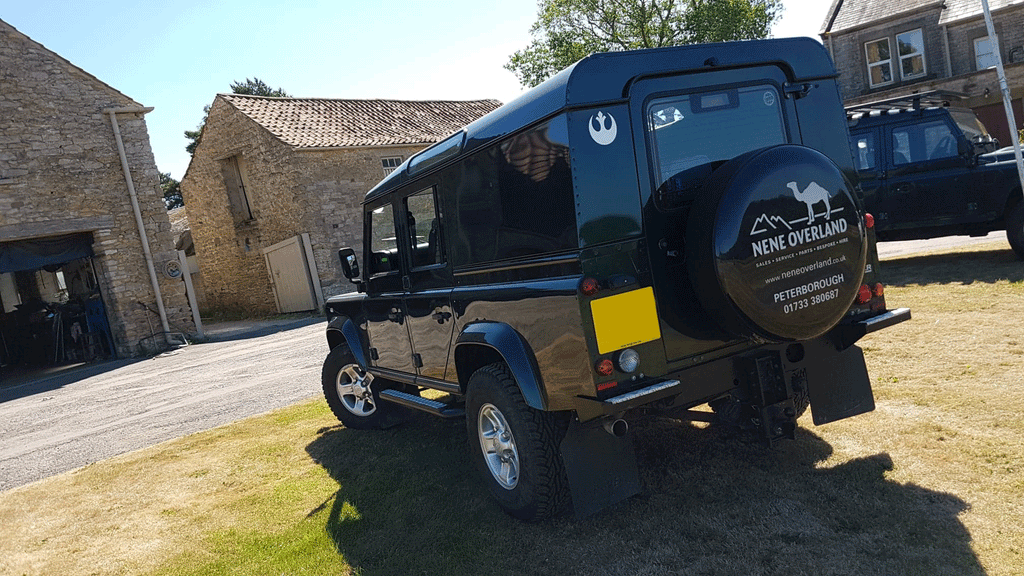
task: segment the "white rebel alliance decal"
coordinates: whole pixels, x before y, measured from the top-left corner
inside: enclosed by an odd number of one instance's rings
[[[599,111],[597,114],[591,117],[588,123],[588,127],[592,138],[596,143],[603,146],[611,144],[615,139],[617,135],[617,128],[615,120],[610,114],[606,116],[603,112]],[[605,119],[610,120],[610,125],[606,124]],[[595,130],[595,119],[597,122],[597,127]]]
[[[819,202],[824,202],[826,206],[826,211],[824,215],[826,220],[830,219],[832,211],[829,198],[829,192],[817,183],[812,181],[803,191],[799,190],[797,183],[794,181],[786,184],[792,191],[796,199],[802,201],[807,205],[808,215],[808,224],[813,223],[815,218],[813,205]]]

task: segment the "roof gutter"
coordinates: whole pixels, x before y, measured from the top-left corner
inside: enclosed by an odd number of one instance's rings
[[[116,115],[122,113],[145,114],[152,111],[154,107],[116,107],[103,110],[103,112],[109,114],[123,171],[140,237],[150,279],[154,293],[165,340],[168,344],[172,343],[169,336],[170,330],[150,247],[141,212],[134,183],[130,171],[123,142]]]
[[[416,146],[429,146],[437,143],[439,141],[426,141],[422,142],[416,142],[392,144],[368,145],[334,146],[292,146],[292,150],[298,152],[315,152],[322,151],[345,150],[379,149],[394,148],[404,148]]]

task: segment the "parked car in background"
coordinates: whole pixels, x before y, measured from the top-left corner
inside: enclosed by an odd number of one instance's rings
[[[1006,230],[1009,243],[1019,258],[1024,259],[1024,205],[1017,168],[1012,150],[996,150],[998,145],[971,109],[951,107],[941,94],[927,93],[850,107],[847,111],[851,142],[866,211],[874,216],[876,233],[879,240],[910,240],[955,235],[982,236],[996,230]]]

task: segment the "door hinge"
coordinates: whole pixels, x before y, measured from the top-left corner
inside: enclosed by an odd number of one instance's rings
[[[415,367],[418,368],[422,368],[423,366],[421,355],[415,352],[412,356],[413,362]]]
[[[371,347],[369,350],[370,356],[373,361],[379,360],[379,355],[377,349]]]
[[[787,98],[791,97],[795,100],[805,97],[812,88],[817,86],[809,83],[804,83],[802,84],[787,84],[784,88],[784,93]]]

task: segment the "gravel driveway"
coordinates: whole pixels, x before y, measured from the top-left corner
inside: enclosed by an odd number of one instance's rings
[[[287,328],[271,327],[232,340],[196,344],[144,360],[122,360],[83,366],[67,372],[22,384],[0,388],[0,492],[119,454],[300,402],[320,394],[320,366],[327,352],[323,317],[292,322]]]

